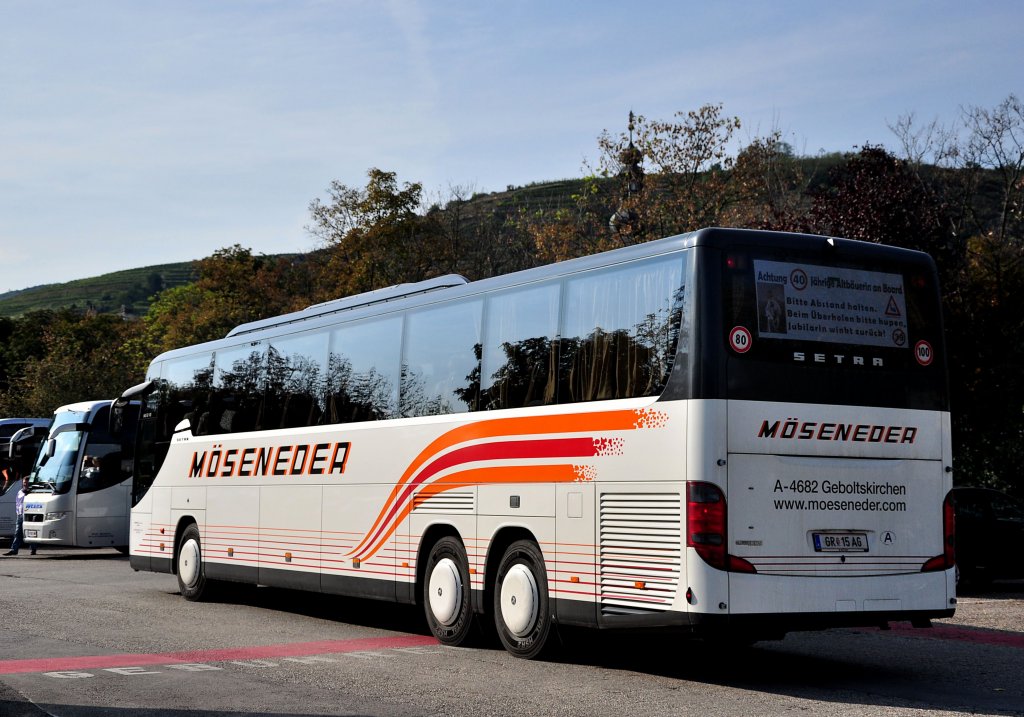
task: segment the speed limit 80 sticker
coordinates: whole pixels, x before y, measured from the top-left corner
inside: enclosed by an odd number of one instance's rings
[[[752,345],[752,337],[749,330],[742,326],[736,326],[729,332],[729,343],[731,348],[736,352],[741,354],[749,351]]]

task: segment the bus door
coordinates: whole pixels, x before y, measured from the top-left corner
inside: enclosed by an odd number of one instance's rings
[[[130,472],[124,462],[121,440],[112,437],[106,427],[106,412],[99,412],[87,436],[82,449],[79,453],[75,491],[76,532],[75,543],[82,547],[128,546],[128,532],[131,501],[131,487]]]

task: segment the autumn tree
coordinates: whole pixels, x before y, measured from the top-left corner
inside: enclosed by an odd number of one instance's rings
[[[329,188],[327,202],[317,198],[309,206],[313,222],[306,229],[322,242],[317,275],[317,297],[321,300],[333,299],[405,282],[420,280],[448,272],[453,260],[446,247],[437,217],[419,213],[423,187],[418,183],[399,184],[395,173],[374,168],[369,170],[366,187],[356,188],[334,181]]]
[[[142,370],[123,347],[137,339],[141,329],[140,324],[123,320],[115,315],[87,313],[66,309],[53,314],[52,319],[40,333],[40,352],[27,358],[20,368],[19,374],[0,395],[0,411],[4,415],[48,416],[59,406],[80,401],[115,398],[126,388],[142,380]]]
[[[632,139],[627,132],[614,135],[606,131],[597,138],[600,154],[597,174],[608,178],[620,172],[622,155],[632,142],[642,155],[648,179],[637,202],[641,225],[645,228],[641,241],[718,224],[724,210],[733,199],[732,167],[734,163],[731,146],[734,134],[740,127],[739,118],[724,116],[722,104],[707,104],[696,110],[677,112],[672,120],[651,120],[642,115],[636,115]]]
[[[152,356],[169,349],[222,337],[237,325],[286,312],[311,303],[308,268],[304,260],[253,255],[250,249],[235,245],[215,251],[211,256],[195,262],[198,278],[194,283],[168,289],[160,293],[143,319],[145,333],[141,344],[133,347],[142,354]]]

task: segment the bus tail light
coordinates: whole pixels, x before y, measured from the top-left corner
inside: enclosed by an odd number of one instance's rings
[[[756,569],[747,561],[727,553],[727,506],[724,494],[716,485],[705,482],[692,482],[687,485],[686,540],[687,547],[692,547],[703,560],[713,567],[726,571],[755,573]]]
[[[941,571],[952,568],[955,564],[955,519],[954,502],[952,490],[946,496],[943,502],[943,553],[926,561],[922,568],[922,572]]]

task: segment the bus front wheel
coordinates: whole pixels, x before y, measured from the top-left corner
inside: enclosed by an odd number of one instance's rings
[[[176,570],[180,594],[188,600],[193,601],[202,600],[207,590],[207,582],[202,557],[201,541],[199,530],[195,524],[191,524],[184,531],[179,545],[176,562]]]
[[[437,541],[429,554],[423,586],[423,600],[426,619],[433,635],[444,644],[452,646],[462,645],[470,638],[474,617],[471,604],[471,587],[467,555],[462,543],[454,537],[446,536]]]
[[[514,542],[505,552],[497,572],[494,594],[494,617],[496,629],[505,649],[515,656],[530,659],[539,655],[544,649],[550,636],[551,622],[547,577],[543,556],[538,546],[528,539]]]

